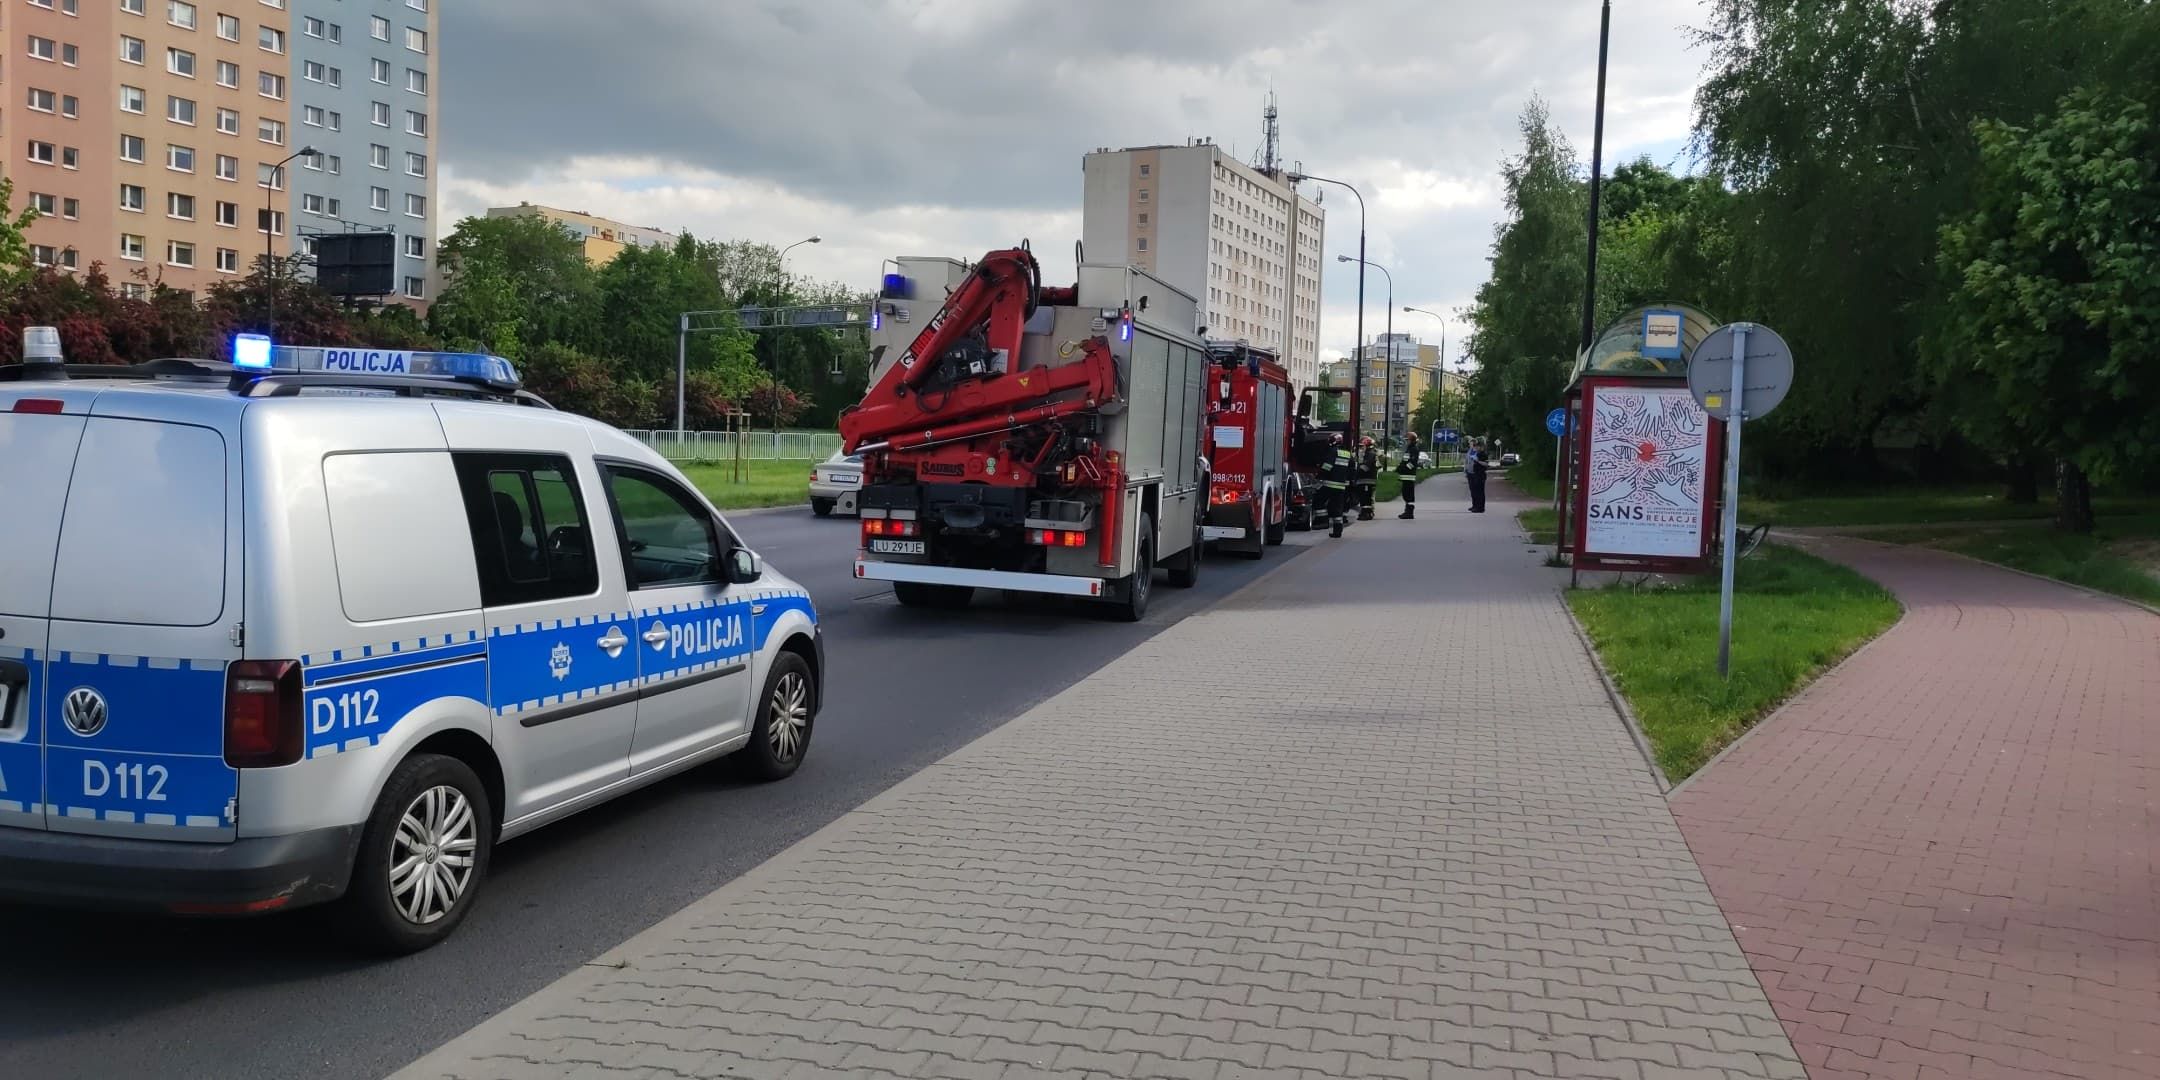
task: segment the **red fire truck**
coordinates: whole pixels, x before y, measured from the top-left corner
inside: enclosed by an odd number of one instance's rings
[[[1203,530],[1204,538],[1221,549],[1254,559],[1264,556],[1265,546],[1283,543],[1291,492],[1285,456],[1289,430],[1290,387],[1287,373],[1272,353],[1243,342],[1208,342],[1208,421],[1209,499]]]

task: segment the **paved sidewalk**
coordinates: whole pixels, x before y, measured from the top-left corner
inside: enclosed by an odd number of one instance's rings
[[[411,1067],[403,1076],[1165,1076],[1801,1077],[1800,1066],[1636,749],[1610,707],[1536,556],[1525,550],[1499,486],[1489,515],[1468,516],[1460,479],[1427,485],[1420,520],[1362,523],[1207,613],[1187,619],[1053,699],[837,820],[814,836]],[[984,664],[1015,664],[1055,642],[1018,642]]]
[[[1676,792],[1672,808],[1813,1078],[2160,1077],[2160,615],[1935,551],[1826,539],[1808,547],[1853,566],[1894,591],[1909,608],[1904,620]]]

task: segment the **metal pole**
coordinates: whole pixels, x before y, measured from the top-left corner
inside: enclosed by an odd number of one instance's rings
[[[274,270],[274,191],[282,172],[282,166],[277,166],[272,169],[270,184],[266,185],[264,226],[265,242],[265,259],[264,268],[268,289],[268,311],[265,334],[276,341],[275,320],[277,311],[278,285]]]
[[[1395,439],[1393,423],[1394,389],[1394,368],[1393,355],[1396,345],[1392,332],[1392,316],[1394,309],[1392,298],[1392,274],[1383,269],[1388,281],[1388,309],[1385,337],[1387,344],[1383,369],[1387,382],[1387,409],[1383,425],[1383,443],[1392,443]]]
[[[1605,0],[1602,6],[1592,166],[1589,194],[1586,276],[1581,322],[1580,349],[1588,350],[1593,340],[1597,281],[1597,263],[1602,175],[1602,139],[1604,119],[1611,5],[1610,0]]]
[[[1737,509],[1739,498],[1739,465],[1745,402],[1743,391],[1748,338],[1752,323],[1732,323],[1734,352],[1730,391],[1730,417],[1727,427],[1727,442],[1723,489],[1720,631],[1717,664],[1721,678],[1729,678],[1736,556]]]
[[[689,331],[690,316],[687,312],[679,315],[678,348],[678,358],[676,388],[675,430],[679,433],[685,429],[686,361],[687,336]]]

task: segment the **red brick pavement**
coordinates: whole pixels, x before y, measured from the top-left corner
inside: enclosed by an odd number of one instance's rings
[[[1895,592],[1909,609],[1902,622],[1678,791],[1671,805],[1714,893],[1813,1078],[2160,1077],[2160,615],[1938,552],[1826,539],[1810,546],[1859,569]]]

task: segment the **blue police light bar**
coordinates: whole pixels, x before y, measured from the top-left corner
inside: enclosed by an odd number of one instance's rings
[[[232,363],[235,368],[256,371],[272,370],[273,364],[273,347],[270,337],[260,334],[243,333],[235,335],[232,348]]]
[[[503,357],[474,353],[284,346],[273,349],[273,364],[261,370],[365,376],[414,376],[481,381],[496,386],[516,389],[522,382],[513,365]]]

